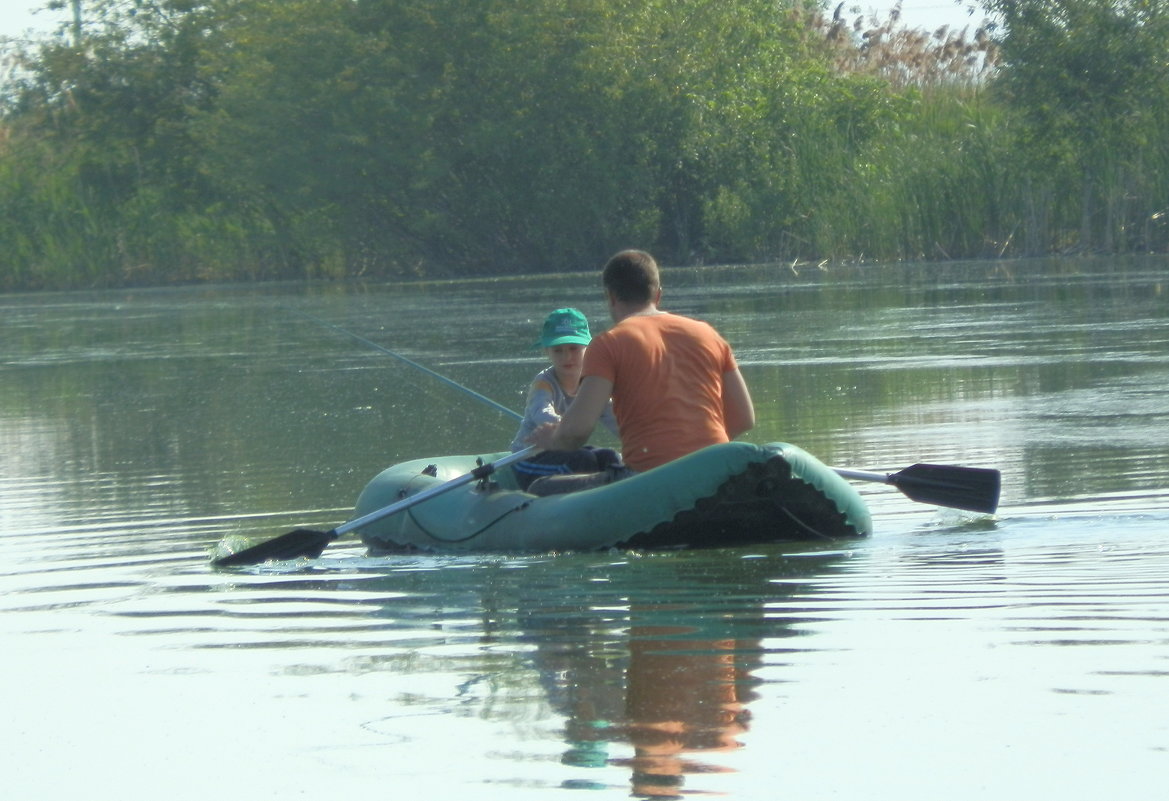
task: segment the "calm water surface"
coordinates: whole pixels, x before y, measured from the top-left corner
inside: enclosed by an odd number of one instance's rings
[[[215,572],[206,558],[222,537],[270,538],[301,524],[325,529],[344,521],[363,484],[386,465],[412,457],[502,450],[515,430],[512,418],[368,344],[406,356],[513,409],[542,360],[529,347],[545,312],[563,304],[580,306],[600,331],[608,324],[595,276],[363,286],[291,285],[0,297],[0,620],[4,798],[174,799],[311,797],[545,799],[583,791],[595,798],[714,796],[741,799],[1162,799],[1169,769],[1169,278],[1167,260],[1074,260],[791,270],[780,265],[667,272],[664,307],[713,321],[735,346],[759,408],[754,441],[793,441],[835,466],[892,471],[920,461],[998,467],[1005,475],[1001,511],[993,518],[920,505],[885,486],[865,485],[877,532],[866,542],[686,553],[368,559],[354,542],[337,542],[316,562]]]

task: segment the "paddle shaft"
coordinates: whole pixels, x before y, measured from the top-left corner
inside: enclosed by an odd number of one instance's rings
[[[830,468],[837,474],[846,479],[883,483],[892,483],[888,474],[849,469],[835,468]]]
[[[317,558],[328,544],[342,535],[419,504],[458,487],[488,477],[499,468],[524,459],[539,451],[534,445],[487,463],[483,463],[468,473],[347,522],[329,531],[320,531],[308,529],[297,529],[274,539],[251,546],[241,551],[225,554],[212,560],[213,565],[223,567],[258,564],[269,561],[281,561],[302,558]]]
[[[538,453],[538,448],[533,445],[518,451],[514,452],[489,463],[484,463],[468,473],[371,512],[336,527],[332,533],[340,536],[412,507],[432,498],[459,487],[487,477],[500,468],[523,460]]]

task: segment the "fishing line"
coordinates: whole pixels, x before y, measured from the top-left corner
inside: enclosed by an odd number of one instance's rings
[[[523,419],[521,415],[513,410],[410,359],[366,338],[300,310],[296,309],[289,309],[322,326],[343,334],[367,346],[392,357],[488,405],[518,421]]]

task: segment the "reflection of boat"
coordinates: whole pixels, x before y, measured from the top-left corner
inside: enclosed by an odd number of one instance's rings
[[[659,549],[732,546],[761,543],[868,536],[872,518],[858,492],[831,469],[797,446],[781,443],[762,445],[734,442],[712,446],[655,469],[612,484],[568,494],[539,497],[520,491],[509,468],[493,474],[490,479],[462,486],[361,527],[362,538],[372,554],[419,550],[442,552],[527,552],[616,548]],[[502,454],[481,456],[453,456],[413,460],[389,468],[373,479],[358,498],[355,515],[359,517],[445,483]]]

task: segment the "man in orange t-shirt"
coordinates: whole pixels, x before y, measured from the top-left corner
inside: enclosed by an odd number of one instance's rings
[[[714,328],[705,323],[658,310],[661,294],[659,271],[654,258],[643,251],[629,250],[616,254],[604,267],[603,282],[615,327],[593,339],[585,355],[580,387],[575,401],[558,423],[538,428],[530,440],[542,449],[570,450],[585,444],[610,396],[619,426],[624,460],[633,471],[648,470],[709,445],[726,442],[754,427],[753,403],[731,349]]]

